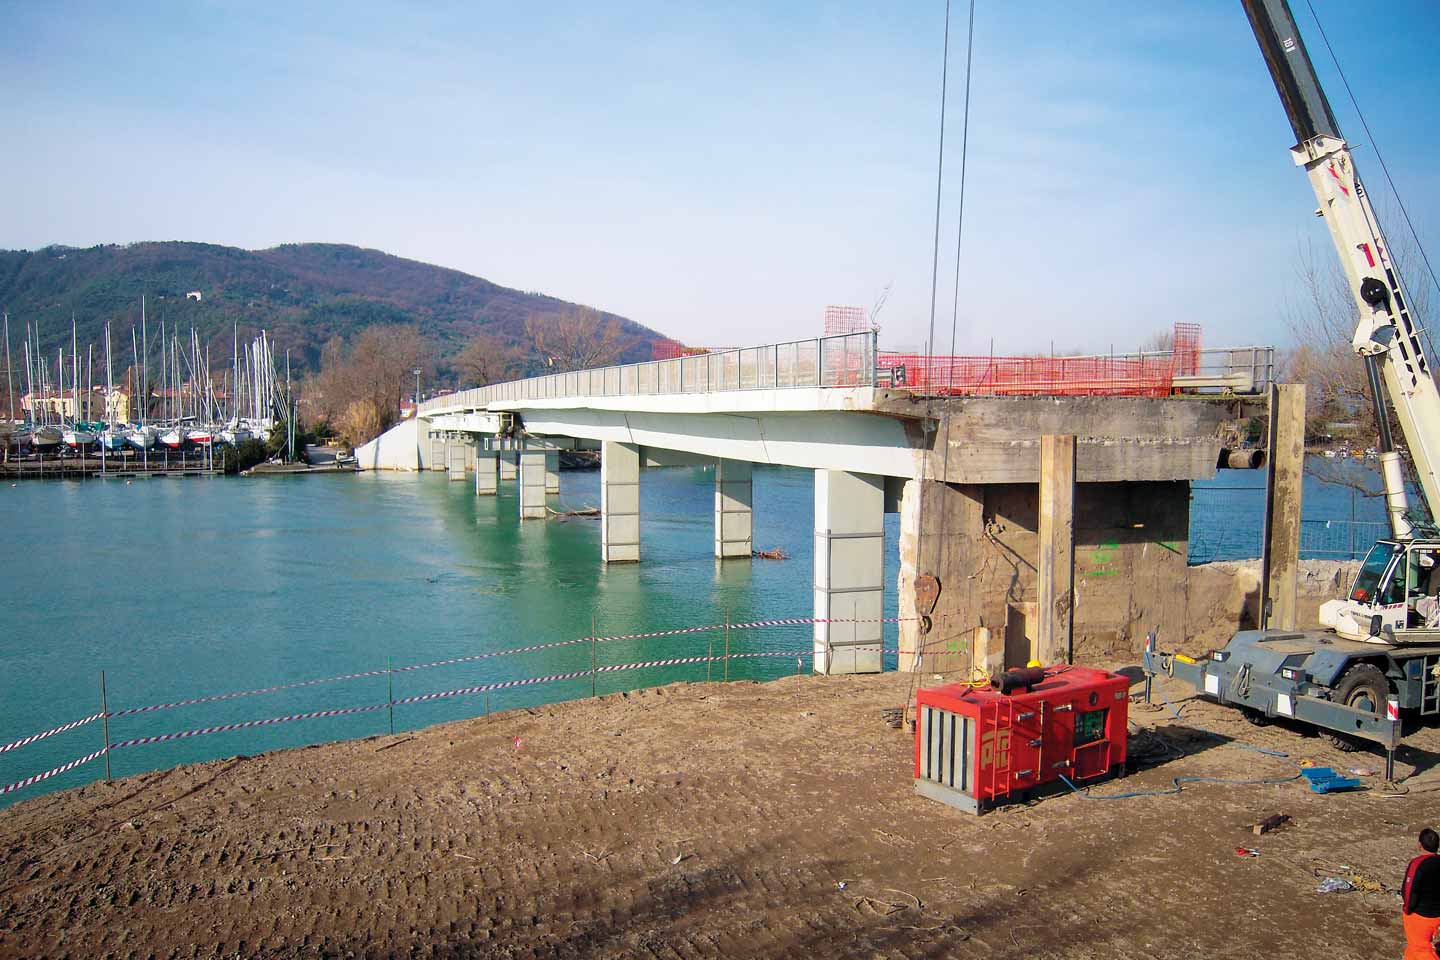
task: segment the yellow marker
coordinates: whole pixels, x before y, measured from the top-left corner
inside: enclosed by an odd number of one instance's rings
[[[1186,655],[1178,653],[1174,655],[1174,659],[1181,662],[1192,665],[1199,662],[1195,659]]]

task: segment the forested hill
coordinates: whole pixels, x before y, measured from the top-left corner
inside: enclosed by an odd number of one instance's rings
[[[0,306],[9,312],[13,350],[21,347],[25,322],[38,323],[46,357],[69,345],[72,314],[82,343],[103,344],[103,324],[111,320],[116,361],[129,359],[131,324],[139,325],[141,297],[144,293],[152,338],[161,319],[187,337],[191,326],[211,345],[212,363],[229,362],[232,325],[238,322],[242,339],[265,327],[301,369],[314,368],[327,341],[377,323],[414,323],[434,345],[442,378],[451,374],[447,362],[475,335],[485,333],[517,346],[524,341],[524,322],[529,315],[562,313],[575,305],[545,295],[509,289],[468,274],[345,244],[295,244],[257,251],[191,242],[149,242],[86,248],[51,247],[36,251],[0,251]],[[649,359],[658,333],[619,317],[626,342],[623,360]],[[186,297],[192,291],[200,292],[199,301]]]

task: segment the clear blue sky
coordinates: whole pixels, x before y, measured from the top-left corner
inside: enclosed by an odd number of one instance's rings
[[[893,290],[880,318],[889,344],[922,342],[929,306],[943,2],[867,3],[422,3],[0,3],[0,163],[8,189],[0,211],[0,248],[185,238],[255,248],[305,240],[357,243],[620,312],[690,342],[723,346],[815,335],[826,303],[869,305],[888,283]],[[1285,310],[1298,300],[1297,249],[1309,244],[1331,257],[1304,177],[1288,160],[1291,135],[1238,0],[1139,4],[979,1],[977,21],[965,251],[961,263],[959,350],[1126,347],[1177,319],[1202,322],[1209,345],[1288,340]],[[1440,100],[1440,3],[1314,0],[1422,233],[1440,229],[1435,106]],[[948,346],[958,161],[947,172],[939,329]],[[1348,137],[1366,143],[1301,0],[1296,11]],[[965,3],[955,4],[949,155],[957,161]],[[1368,146],[1358,156],[1374,191],[1382,185]]]

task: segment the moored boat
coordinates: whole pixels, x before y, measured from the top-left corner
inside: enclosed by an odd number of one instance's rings
[[[139,450],[148,450],[154,446],[157,438],[157,432],[155,428],[147,425],[138,427],[125,434],[125,441],[131,446]]]
[[[62,432],[59,427],[52,425],[42,425],[34,429],[31,440],[32,447],[39,449],[52,449],[58,446],[62,441]]]

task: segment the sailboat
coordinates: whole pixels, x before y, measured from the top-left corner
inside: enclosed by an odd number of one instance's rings
[[[100,446],[106,451],[117,452],[124,449],[127,445],[126,432],[115,423],[116,417],[115,402],[116,396],[113,377],[111,327],[107,320],[105,327],[106,396],[105,401],[104,425],[99,437]]]
[[[32,448],[43,451],[54,449],[62,442],[62,431],[57,425],[43,424],[34,428],[31,439]]]
[[[158,441],[162,444],[171,448],[178,449],[189,438],[189,431],[184,427],[178,424],[158,436]]]
[[[128,444],[138,450],[147,450],[153,448],[157,439],[157,431],[154,426],[142,424],[124,434],[124,438]]]

